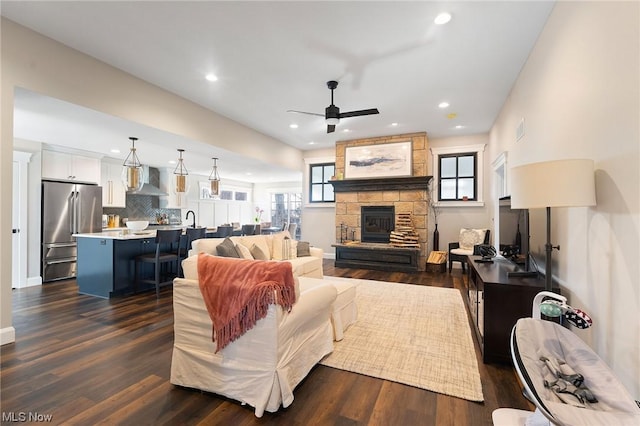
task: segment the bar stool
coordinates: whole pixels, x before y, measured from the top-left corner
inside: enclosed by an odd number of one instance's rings
[[[157,298],[159,298],[159,287],[170,284],[177,275],[178,267],[179,253],[173,251],[173,245],[180,242],[182,232],[181,228],[173,230],[157,230],[155,240],[156,248],[155,253],[147,253],[135,257],[135,267],[136,291],[138,284],[145,283],[154,284]],[[142,270],[142,265],[150,263],[154,265],[154,274],[153,279],[139,279],[138,275],[139,269]],[[175,264],[175,269],[170,267],[171,263]],[[164,247],[168,251],[162,251]]]
[[[218,226],[216,230],[215,237],[218,238],[223,238],[227,237],[232,236],[233,232],[233,227],[231,226]]]
[[[250,235],[254,235],[256,225],[252,224],[243,224],[242,227],[242,231],[241,235],[245,236]]]

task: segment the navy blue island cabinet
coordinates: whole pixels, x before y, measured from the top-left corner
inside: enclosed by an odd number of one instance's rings
[[[106,298],[133,292],[135,276],[135,257],[141,254],[155,252],[155,238],[140,238],[122,239],[87,237],[77,236],[78,245],[77,268],[77,281],[79,293]]]

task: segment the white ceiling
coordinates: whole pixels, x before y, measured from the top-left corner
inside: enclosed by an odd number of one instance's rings
[[[432,2],[294,1],[108,2],[16,2],[3,0],[1,12],[5,17],[270,136],[303,150],[332,147],[336,140],[425,131],[432,137],[487,133],[545,23],[554,2]],[[274,179],[280,172],[267,165],[247,164],[245,160],[201,144],[81,108],[21,91],[16,95],[16,137],[56,143],[60,141],[89,150],[107,150],[118,139],[124,157],[130,135],[173,141],[170,145],[203,154],[189,160],[192,169],[208,174],[212,156],[224,157],[229,170],[220,169],[228,177],[252,182],[264,179],[261,168]],[[335,133],[327,134],[323,118],[285,112],[290,109],[323,113],[331,98],[325,82],[334,79],[339,81],[334,100],[341,112],[378,107],[380,115],[342,119]],[[146,162],[160,166],[177,154],[152,149],[154,157]],[[432,22],[438,13],[447,11],[454,17],[447,25],[437,26]],[[109,143],[90,136],[109,130]],[[212,83],[204,79],[206,73],[215,73],[220,80]],[[243,175],[248,166],[254,167],[254,176]],[[446,110],[437,107],[443,100],[451,105]]]

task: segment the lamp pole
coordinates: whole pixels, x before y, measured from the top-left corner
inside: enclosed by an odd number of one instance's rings
[[[546,207],[546,234],[545,255],[546,253],[545,262],[545,290],[551,292],[553,291],[552,278],[552,250],[555,248],[560,251],[560,246],[553,246],[551,243],[551,207]]]

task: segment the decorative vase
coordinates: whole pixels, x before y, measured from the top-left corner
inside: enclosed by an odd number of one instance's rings
[[[439,236],[438,225],[436,222],[435,227],[433,234],[433,249],[434,251],[438,251],[439,249]]]

